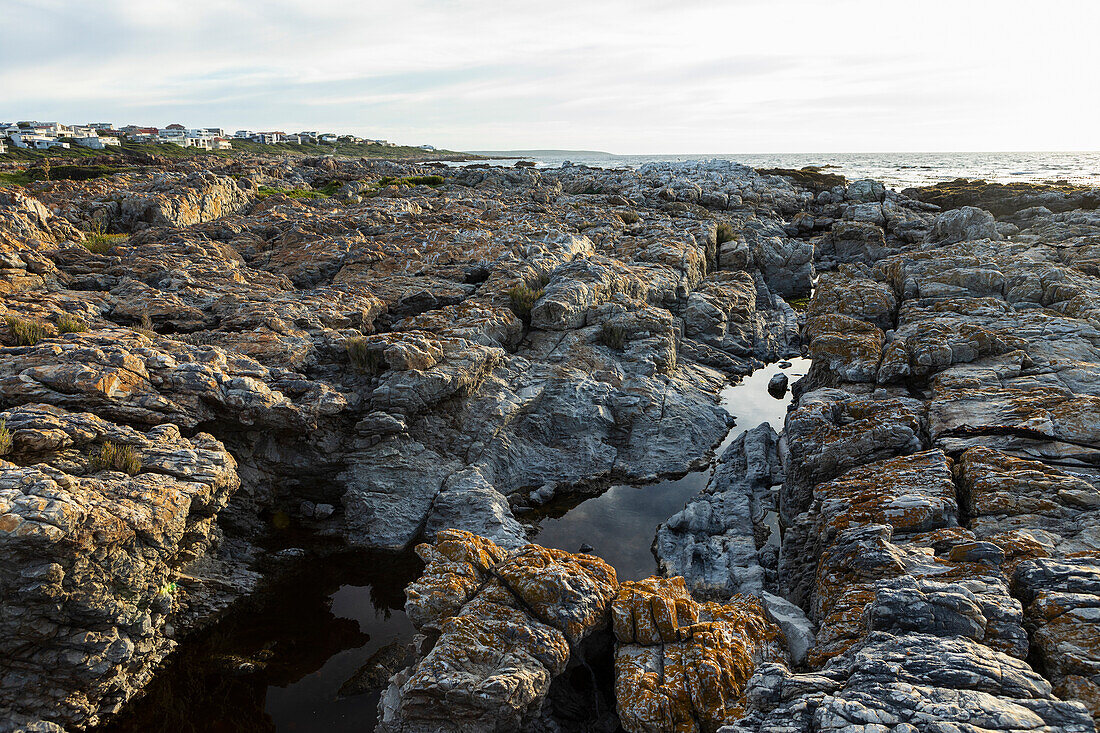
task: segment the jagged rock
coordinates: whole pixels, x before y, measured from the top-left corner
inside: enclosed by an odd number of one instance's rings
[[[777,435],[770,425],[764,424],[742,434],[726,450],[709,484],[679,512],[658,526],[654,547],[661,570],[666,575],[684,577],[691,592],[700,597],[728,598],[739,593],[761,593],[765,587],[765,570],[758,553],[768,537],[765,514],[774,508],[770,487],[783,482],[777,451]]]
[[[528,545],[509,554],[489,541],[466,532],[447,530],[437,533],[435,545],[420,545],[417,550],[428,563],[424,576],[409,588],[407,610],[417,628],[439,634],[412,667],[395,675],[380,702],[380,729],[384,731],[490,731],[520,728],[523,720],[536,714],[553,678],[565,670],[572,649],[591,633],[607,625],[609,606],[618,586],[614,570],[598,558]]]
[[[617,708],[624,729],[633,733],[652,731],[710,731],[741,716],[743,688],[758,665],[784,658],[781,630],[768,619],[764,607],[757,598],[739,596],[727,604],[712,603],[698,604],[689,595],[681,578],[651,579],[624,582],[611,606],[616,638],[615,685]]]
[[[995,218],[987,211],[969,206],[947,211],[937,216],[929,237],[930,241],[950,244],[963,241],[984,239],[999,240],[1004,238],[997,228]]]
[[[214,518],[240,484],[235,462],[220,442],[202,432],[186,440],[175,425],[166,424],[142,432],[86,413],[70,412],[50,405],[26,404],[0,412],[0,421],[11,434],[11,451],[0,459],[0,548],[5,559],[0,574],[0,593],[5,599],[0,615],[2,668],[0,674],[0,718],[6,721],[33,721],[40,715],[62,725],[91,725],[116,710],[149,680],[158,664],[174,646],[170,625],[182,604],[197,603],[204,590],[192,587],[186,564],[203,556],[217,536]],[[97,464],[94,458],[107,443],[133,452],[132,475],[117,469],[125,464]]]

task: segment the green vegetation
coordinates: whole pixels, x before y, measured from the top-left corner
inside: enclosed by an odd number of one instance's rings
[[[52,325],[38,320],[21,318],[13,316],[7,316],[6,322],[11,335],[18,346],[31,346],[36,344],[44,338],[55,336],[57,332]]]
[[[787,299],[787,303],[796,311],[801,312],[805,312],[808,308],[811,298],[808,296],[802,296],[798,297],[794,297]]]
[[[141,460],[132,446],[106,441],[98,452],[92,453],[89,457],[89,468],[94,472],[106,470],[123,472],[132,475],[137,474],[141,467]]]
[[[129,234],[108,234],[103,226],[101,222],[95,222],[90,229],[86,233],[86,237],[82,244],[89,252],[101,255],[107,254],[113,249],[114,245],[123,242],[129,238]]]
[[[726,242],[733,240],[735,236],[735,232],[733,226],[727,222],[722,222],[717,225],[717,243],[720,245]]]
[[[618,215],[625,225],[630,225],[635,224],[641,220],[641,216],[631,209],[617,212]]]
[[[512,287],[508,292],[512,309],[518,316],[526,322],[530,320],[531,311],[536,301],[543,295],[544,291],[542,287],[533,288],[525,284]]]
[[[69,314],[65,314],[57,319],[57,330],[59,334],[72,333],[79,333],[89,331],[88,326],[86,322],[78,317]]]
[[[604,322],[601,326],[599,338],[600,342],[609,348],[617,350],[622,350],[626,339],[626,334],[625,330],[622,326]]]
[[[379,350],[370,348],[371,340],[366,337],[356,337],[346,340],[346,349],[350,360],[354,368],[358,371],[372,375],[379,374],[385,370],[386,364],[384,356]]]
[[[5,420],[0,420],[0,455],[6,455],[11,449],[13,440],[11,430],[7,428]]]

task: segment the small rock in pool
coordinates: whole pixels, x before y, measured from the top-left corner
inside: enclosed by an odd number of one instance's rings
[[[767,390],[773,397],[780,398],[786,394],[788,387],[788,378],[786,374],[778,373],[772,377],[768,384]]]
[[[580,545],[578,552],[586,554],[593,554],[595,549],[595,548],[586,542]]]
[[[792,367],[793,363],[789,361],[785,360],[778,363],[778,368],[786,369]]]

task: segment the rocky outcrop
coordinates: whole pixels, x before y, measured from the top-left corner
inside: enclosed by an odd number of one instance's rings
[[[617,645],[615,655],[615,693],[621,726],[630,733],[657,731],[708,732],[742,717],[744,687],[760,665],[785,658],[782,632],[767,616],[764,606],[756,597],[738,597],[727,604],[712,603],[699,604],[690,596],[681,577],[624,582],[611,606]]]
[[[1065,185],[1048,185],[1018,182],[1005,184],[980,180],[957,179],[953,181],[919,188],[906,189],[903,193],[907,196],[948,209],[970,206],[986,210],[1001,218],[1029,208],[1043,207],[1053,212],[1063,212],[1079,209],[1095,209],[1100,206],[1100,189]]]
[[[187,226],[215,220],[239,211],[251,202],[253,192],[233,178],[199,172],[182,178],[168,177],[153,180],[150,185],[113,203],[108,209],[107,217],[113,227],[123,231],[133,231],[152,226]]]
[[[1100,354],[1094,344],[1097,282],[1091,266],[1090,219],[1080,218],[1082,229],[1051,238],[1053,215],[1037,213],[1034,226],[1008,239],[986,211],[959,209],[940,214],[928,245],[827,275],[810,305],[804,337],[815,360],[784,426],[786,478],[780,495],[784,530],[777,588],[805,609],[817,628],[803,673],[776,666],[762,668],[747,688],[748,714],[726,733],[772,730],[845,730],[872,722],[889,729],[1092,730],[1096,708],[1095,596],[1096,544],[1091,528],[1097,507],[1095,379]]]
[[[189,564],[205,555],[219,536],[214,519],[240,484],[235,462],[221,443],[203,432],[184,439],[175,425],[164,424],[144,432],[82,412],[71,412],[50,405],[29,403],[0,412],[0,423],[10,435],[11,445],[0,458],[0,549],[4,558],[0,580],[3,669],[0,673],[0,729],[42,716],[60,725],[89,725],[117,709],[149,680],[158,664],[173,647],[180,613],[204,603],[205,583],[254,583],[254,576],[210,577],[211,567],[190,571]]]
[[[1096,486],[1100,444],[1100,254],[1096,211],[1061,208],[1087,198],[1069,191],[1042,201],[923,201],[872,181],[845,182],[817,172],[761,172],[723,161],[648,164],[636,170],[441,169],[328,159],[318,161],[170,163],[84,182],[44,182],[0,196],[0,475],[4,656],[17,664],[0,672],[0,704],[19,725],[83,728],[105,719],[136,693],[185,629],[209,619],[286,560],[337,547],[400,552],[420,542],[427,573],[409,589],[407,612],[420,633],[415,665],[394,675],[380,707],[385,730],[627,729],[653,731],[889,728],[893,730],[1086,730],[1098,707]],[[707,487],[659,527],[654,548],[665,577],[620,585],[602,560],[529,545],[524,520],[619,483],[646,482],[709,466],[731,423],[715,398],[729,379],[803,350],[813,361],[779,435],[766,426],[746,431],[722,456]],[[97,222],[125,235],[87,240],[78,230]],[[388,658],[363,672],[371,680],[400,664]],[[303,545],[272,553],[276,534]]]
[[[608,608],[618,586],[614,570],[598,558],[528,545],[509,554],[488,540],[456,530],[438,532],[435,544],[416,548],[427,564],[424,576],[408,588],[407,612],[425,638],[416,664],[394,676],[380,703],[379,728],[384,731],[490,731],[520,729],[523,722],[536,716],[554,678],[564,671],[577,644],[608,624]]]

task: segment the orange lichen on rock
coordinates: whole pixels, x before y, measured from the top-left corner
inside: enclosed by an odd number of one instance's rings
[[[578,641],[590,632],[605,625],[608,607],[618,588],[615,570],[600,558],[586,554],[575,554],[565,551],[528,544],[492,570],[494,575],[543,621],[562,631],[573,642]]]
[[[712,603],[698,604],[691,599],[682,578],[654,578],[624,583],[612,606],[616,637],[615,688],[619,716],[624,728],[632,733],[694,733],[714,730],[737,719],[743,712],[743,691],[758,664],[784,658],[782,630],[767,617],[764,607],[757,598],[738,596],[727,604]]]
[[[406,610],[411,620],[418,628],[437,625],[454,614],[470,599],[485,580],[489,568],[502,560],[506,553],[492,541],[462,530],[444,530],[439,532],[435,543],[417,545],[416,552],[426,564],[424,574],[406,588]]]

